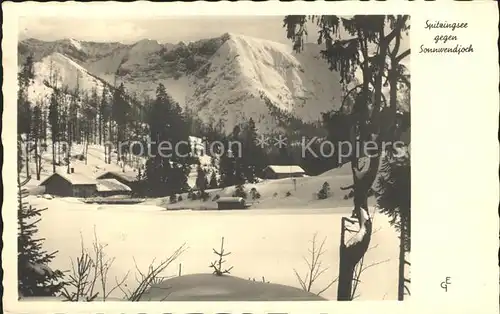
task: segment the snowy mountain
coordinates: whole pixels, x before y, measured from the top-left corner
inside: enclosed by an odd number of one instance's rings
[[[291,46],[238,34],[225,34],[220,37],[202,40],[196,42],[172,44],[161,44],[153,40],[145,39],[131,45],[116,43],[94,43],[68,39],[51,42],[29,39],[19,43],[19,61],[23,62],[28,54],[34,54],[36,78],[29,95],[35,100],[49,95],[51,78],[55,72],[58,76],[58,83],[73,89],[78,84],[80,89],[90,90],[94,86],[100,91],[106,82],[112,85],[123,82],[127,90],[153,96],[159,83],[163,83],[167,88],[167,92],[185,108],[194,113],[205,123],[219,124],[229,133],[236,124],[253,118],[261,132],[275,131],[281,119],[292,118],[307,122],[319,121],[321,113],[340,107],[341,91],[338,74],[329,70],[325,62],[321,59],[318,45],[311,45],[300,54],[293,53]]]
[[[341,90],[337,74],[329,70],[324,61],[320,59],[319,47],[313,45],[300,54],[293,53],[290,46],[265,40],[239,35],[232,35],[197,73],[190,82],[191,92],[186,99],[186,106],[195,110],[203,121],[207,123],[214,119],[222,121],[227,129],[239,122],[253,118],[261,129],[271,131],[278,125],[276,119],[282,118],[275,112],[280,112],[300,119],[305,122],[311,122],[319,120],[321,112],[340,107]]]
[[[56,52],[43,58],[41,61],[34,64],[35,79],[28,91],[28,95],[35,101],[42,99],[49,99],[53,87],[67,86],[70,91],[74,90],[78,87],[79,89],[89,91],[95,87],[100,95],[103,88],[106,83],[101,79],[92,74],[87,70],[69,57],[58,52]]]

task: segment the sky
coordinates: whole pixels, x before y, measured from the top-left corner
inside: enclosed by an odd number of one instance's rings
[[[175,44],[181,41],[187,42],[219,36],[227,32],[240,34],[269,40],[289,45],[292,43],[286,37],[286,31],[283,25],[283,16],[209,16],[183,17],[178,16],[165,18],[132,19],[114,18],[99,19],[57,18],[52,17],[36,18],[32,17],[19,19],[19,39],[32,38],[49,41],[67,38],[85,41],[110,42],[119,42],[130,44],[142,39],[152,39],[164,43],[171,43]],[[309,34],[305,40],[309,42],[317,42],[317,27],[310,22],[307,26]],[[410,42],[407,36],[402,38],[400,52],[410,48]],[[410,57],[406,57],[402,62],[409,67]]]
[[[66,38],[73,38],[78,40],[103,42],[116,41],[124,43],[132,43],[145,38],[157,40],[161,43],[177,43],[181,41],[189,41],[219,36],[227,32],[236,33],[270,40],[283,43],[291,43],[286,37],[286,31],[283,25],[283,16],[262,16],[204,17],[199,16],[195,17],[177,17],[138,19],[134,20],[113,18],[99,19],[55,18],[19,18],[19,38],[23,39],[32,37],[42,40],[54,40]],[[317,31],[314,24],[308,23],[309,36],[306,41],[314,43],[317,39]],[[401,50],[409,48],[409,40],[403,40]]]
[[[116,41],[126,43],[131,43],[146,38],[157,40],[161,43],[175,43],[219,36],[227,32],[237,33],[254,37],[262,38],[283,43],[290,43],[286,38],[286,33],[283,27],[283,16],[266,16],[256,17],[243,16],[239,17],[226,17],[222,18],[216,17],[189,17],[163,18],[135,20],[109,19],[102,20],[51,18],[24,18],[19,21],[19,35],[21,39],[32,37],[42,40],[55,40],[65,38],[71,38],[88,41]]]

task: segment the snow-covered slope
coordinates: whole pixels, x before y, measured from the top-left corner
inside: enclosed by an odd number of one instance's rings
[[[75,48],[78,50],[83,51],[83,49],[82,44],[77,40],[72,38],[68,40],[70,41],[70,42],[73,46]]]
[[[105,83],[100,79],[90,73],[84,68],[70,58],[60,53],[56,52],[44,58],[39,62],[35,62],[34,66],[35,78],[33,83],[28,90],[28,96],[34,104],[40,100],[48,100],[52,92],[52,87],[56,86],[60,88],[67,85],[69,91],[73,91],[78,87],[80,90],[89,91],[95,88],[100,95]]]

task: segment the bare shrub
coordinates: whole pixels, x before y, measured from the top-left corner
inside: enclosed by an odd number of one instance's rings
[[[323,248],[327,238],[325,237],[319,246],[319,248],[317,244],[317,234],[315,233],[311,242],[312,247],[308,250],[310,254],[310,261],[304,257],[304,260],[308,266],[308,270],[304,276],[300,276],[297,270],[295,268],[294,271],[295,275],[301,286],[304,291],[311,292],[313,285],[328,269],[328,267],[323,267],[322,264],[321,257],[327,251]],[[338,279],[338,277],[331,281],[323,288],[316,294],[319,295],[329,289]]]
[[[65,286],[62,295],[66,301],[84,301],[88,302],[100,300],[105,302],[113,292],[118,288],[123,294],[124,299],[131,301],[140,301],[144,293],[153,285],[162,282],[166,277],[159,276],[162,272],[186,250],[185,243],[180,247],[169,257],[155,266],[153,261],[148,268],[146,273],[140,271],[136,263],[136,268],[140,276],[136,278],[138,285],[133,291],[128,290],[124,291],[126,286],[125,282],[130,274],[130,270],[119,280],[116,276],[114,286],[108,286],[108,273],[113,265],[115,258],[109,258],[105,252],[106,245],[100,243],[94,230],[94,239],[91,252],[84,248],[83,238],[81,244],[81,255],[75,260],[71,259],[72,268],[69,275],[69,280],[65,283],[69,290]]]
[[[119,285],[123,284],[127,278],[129,273],[126,274],[120,281],[116,280],[117,284],[108,290],[107,281],[108,283],[108,273],[114,262],[115,258],[108,258],[104,251],[106,245],[100,244],[94,228],[94,241],[92,247],[92,253],[84,248],[83,238],[81,241],[81,252],[79,257],[75,261],[71,259],[72,268],[70,271],[69,280],[65,283],[74,291],[70,291],[64,286],[62,294],[66,301],[87,301],[85,302],[95,301],[99,294],[102,301],[106,301],[110,294],[117,289]],[[100,284],[100,291],[97,291],[98,287]]]
[[[176,250],[171,256],[164,260],[159,263],[158,265],[154,266],[154,259],[151,264],[150,264],[146,273],[140,271],[140,269],[135,262],[136,269],[141,277],[136,277],[137,286],[133,291],[127,290],[126,292],[122,285],[118,285],[120,289],[123,293],[125,295],[125,299],[129,301],[140,301],[145,292],[150,289],[153,285],[157,285],[173,276],[160,276],[161,273],[173,262],[187,249],[184,243],[183,245]],[[169,296],[167,295],[165,298]]]

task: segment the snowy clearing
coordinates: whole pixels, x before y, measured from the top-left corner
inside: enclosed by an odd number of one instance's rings
[[[155,206],[135,205],[121,206],[84,204],[75,199],[63,198],[48,200],[41,198],[30,197],[30,204],[49,208],[44,214],[40,226],[40,235],[46,238],[45,246],[48,251],[59,250],[52,267],[69,270],[71,266],[71,258],[76,259],[80,252],[82,237],[87,248],[91,249],[95,229],[100,242],[108,245],[106,252],[109,257],[117,257],[108,275],[113,284],[115,276],[121,278],[129,271],[135,272],[135,260],[139,269],[145,270],[156,257],[157,262],[167,257],[185,242],[189,249],[167,269],[166,276],[178,274],[178,263],[182,264],[182,274],[211,273],[210,264],[216,257],[211,250],[220,246],[221,237],[225,237],[225,249],[233,253],[227,258],[229,266],[234,266],[231,275],[243,278],[264,278],[273,283],[301,288],[292,270],[304,273],[308,269],[303,257],[308,255],[312,238],[316,232],[320,242],[326,237],[326,252],[323,258],[323,265],[329,268],[313,288],[316,292],[338,275],[338,247],[340,239],[340,218],[350,213],[351,208],[290,210],[278,209],[235,211],[179,211],[169,212]],[[388,225],[385,217],[377,213],[374,218],[374,232],[371,245],[375,247],[367,252],[365,265],[390,260],[366,270],[363,274],[363,283],[359,286],[360,300],[370,300],[395,299],[397,291],[398,239],[394,229]],[[321,296],[328,299],[336,299],[336,283]],[[132,274],[127,282],[131,286],[137,284]],[[123,294],[118,289],[111,297],[120,298]]]

